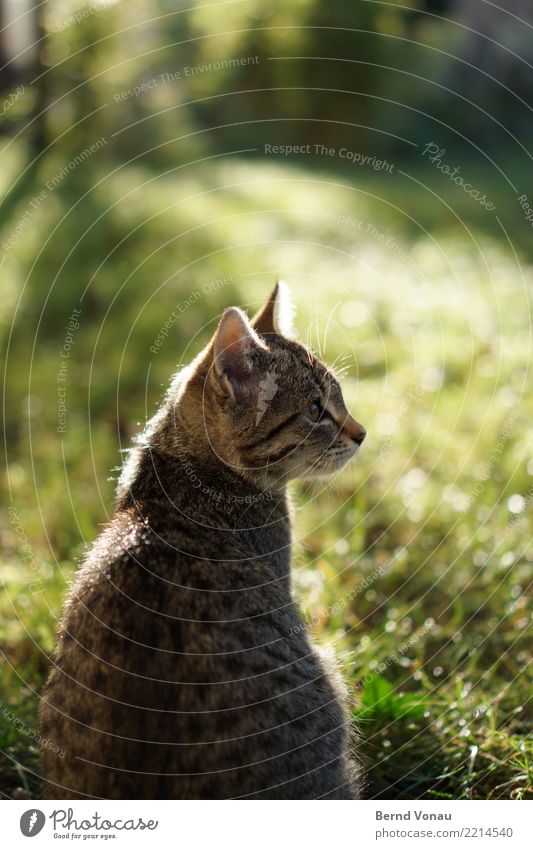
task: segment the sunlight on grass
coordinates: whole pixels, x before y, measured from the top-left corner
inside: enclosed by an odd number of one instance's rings
[[[140,167],[125,169],[106,179],[53,231],[73,199],[58,192],[51,208],[34,214],[32,242],[17,245],[8,259],[12,293],[2,308],[5,327],[24,284],[24,320],[14,324],[8,363],[9,407],[5,423],[12,442],[8,473],[13,503],[3,483],[0,645],[6,659],[0,692],[2,705],[22,706],[26,726],[35,727],[35,692],[45,675],[61,602],[77,561],[110,513],[120,452],[154,409],[175,367],[193,356],[206,341],[221,310],[232,302],[255,309],[279,275],[291,283],[301,337],[341,372],[348,406],[369,432],[358,461],[335,481],[295,488],[295,586],[312,633],[336,651],[351,684],[371,793],[400,798],[523,798],[532,792],[531,744],[528,740],[526,629],[531,620],[526,600],[532,572],[527,509],[531,507],[533,394],[528,376],[530,269],[520,267],[508,244],[476,234],[476,245],[459,225],[429,234],[375,196],[331,175],[278,165],[223,161],[156,178]],[[78,304],[82,310],[68,375],[68,424],[65,434],[57,433],[57,370],[68,315]],[[31,770],[37,757],[25,733],[0,713],[3,746]],[[156,353],[149,351],[170,313],[181,313]],[[9,767],[7,785],[21,786],[19,771]],[[21,530],[7,511],[14,505]]]

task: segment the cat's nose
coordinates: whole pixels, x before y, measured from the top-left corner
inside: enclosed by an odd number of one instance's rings
[[[349,417],[346,422],[344,429],[346,433],[356,444],[360,446],[366,437],[366,429],[361,424],[351,417]]]
[[[359,431],[356,435],[352,435],[351,439],[352,438],[354,442],[360,446],[363,442],[366,436],[366,431],[364,427],[360,425],[359,427]]]

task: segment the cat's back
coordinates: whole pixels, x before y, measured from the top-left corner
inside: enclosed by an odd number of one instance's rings
[[[188,797],[274,794],[292,794],[282,778],[296,771],[306,776],[311,756],[314,764],[320,749],[331,751],[331,735],[344,736],[344,723],[332,684],[308,641],[291,600],[282,546],[271,560],[255,552],[247,536],[217,525],[216,515],[200,529],[191,529],[191,518],[152,506],[148,517],[136,507],[120,511],[97,541],[82,567],[67,602],[59,639],[56,665],[45,692],[42,709],[43,731],[60,728],[70,742],[70,752],[62,763],[57,760],[46,771],[66,788],[77,788],[75,760],[85,763],[83,793],[107,797],[134,795]],[[298,797],[306,797],[305,777],[299,781]]]

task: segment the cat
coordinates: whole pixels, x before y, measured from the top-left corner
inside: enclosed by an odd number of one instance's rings
[[[252,321],[236,306],[225,309],[212,339],[191,365],[177,373],[162,404],[131,451],[119,481],[115,514],[82,563],[65,604],[53,667],[42,695],[40,710],[41,734],[65,750],[60,758],[48,747],[43,752],[45,780],[43,798],[176,799],[356,799],[360,793],[359,767],[353,756],[346,692],[338,671],[314,646],[296,609],[290,581],[291,525],[286,485],[289,480],[333,473],[354,456],[366,435],[363,427],[349,415],[335,374],[290,335],[287,288],[280,283]]]

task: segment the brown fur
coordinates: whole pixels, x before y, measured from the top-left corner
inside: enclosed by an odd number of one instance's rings
[[[45,748],[46,798],[224,798],[345,799],[358,797],[356,770],[349,756],[350,745],[343,684],[335,669],[325,663],[309,639],[292,598],[290,580],[290,520],[285,484],[294,477],[332,472],[352,456],[365,431],[347,414],[336,378],[301,345],[278,333],[281,295],[278,287],[251,327],[244,314],[234,308],[227,310],[211,343],[188,369],[176,376],[162,406],[131,453],[120,482],[116,514],[82,564],[65,605],[54,666],[41,699],[41,734],[67,751],[63,758]],[[330,411],[318,423],[309,420],[309,405],[317,399]]]

